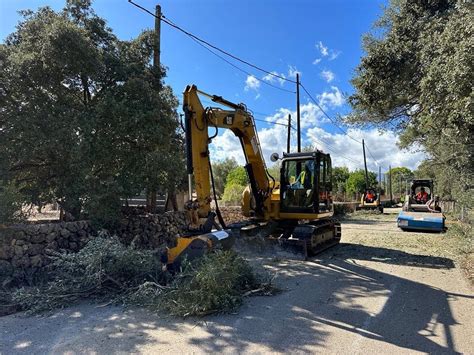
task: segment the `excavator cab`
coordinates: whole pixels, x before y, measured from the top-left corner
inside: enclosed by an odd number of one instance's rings
[[[281,180],[280,194],[281,204],[280,211],[291,213],[319,213],[330,212],[332,209],[332,201],[330,197],[331,185],[331,160],[329,154],[325,154],[319,151],[307,153],[292,153],[283,155],[281,170]]]

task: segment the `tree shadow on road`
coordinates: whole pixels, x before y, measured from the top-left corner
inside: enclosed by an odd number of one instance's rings
[[[447,258],[428,255],[414,254],[409,253],[399,250],[380,247],[369,246],[360,244],[342,243],[331,253],[333,257],[349,258],[353,256],[356,260],[364,260],[373,261],[390,264],[429,268],[444,269],[450,269],[455,267],[453,260]]]
[[[334,349],[340,345],[339,352],[356,352],[360,336],[414,351],[429,353],[457,353],[452,335],[451,327],[457,324],[452,314],[448,301],[457,297],[474,298],[469,295],[454,295],[439,289],[363,266],[345,258],[346,253],[335,253],[326,258],[324,264],[285,262],[278,266],[286,284],[291,284],[290,289],[279,296],[254,300],[243,309],[237,317],[213,317],[207,323],[208,337],[191,337],[192,344],[207,352],[238,351],[252,351],[257,344],[264,347],[260,351],[295,352],[314,352],[318,347],[321,351],[328,347]],[[449,268],[453,266],[449,259],[420,256],[388,249],[359,246],[354,246],[353,259],[359,259],[360,248],[364,248],[361,259],[401,265],[435,268]],[[336,332],[343,337],[352,336],[353,341],[339,338],[341,344],[328,344],[331,334]],[[371,254],[374,258],[364,257]]]
[[[361,351],[363,341],[374,341],[372,350],[383,349],[393,351],[399,348],[427,353],[458,353],[451,329],[457,323],[452,314],[449,302],[455,298],[472,297],[468,295],[457,295],[360,264],[367,261],[380,263],[431,268],[450,268],[449,259],[424,257],[394,250],[354,245],[342,245],[309,262],[267,259],[265,263],[271,272],[278,272],[278,284],[285,289],[274,297],[257,297],[248,299],[236,315],[219,315],[198,319],[163,318],[146,310],[133,309],[125,311],[120,307],[77,307],[58,312],[55,316],[43,318],[18,318],[19,324],[15,324],[13,316],[5,317],[7,322],[0,326],[2,337],[5,329],[13,332],[20,327],[20,332],[8,336],[0,347],[0,352],[10,353],[81,352],[116,353],[157,349],[175,352],[298,352],[302,353],[338,349],[340,353]]]

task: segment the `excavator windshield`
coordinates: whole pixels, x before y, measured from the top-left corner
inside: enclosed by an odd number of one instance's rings
[[[329,195],[331,188],[331,161],[329,155],[319,152],[313,153],[303,153],[289,154],[282,160],[281,179],[281,210],[285,212],[299,212],[314,213],[327,212],[332,209],[332,204]]]

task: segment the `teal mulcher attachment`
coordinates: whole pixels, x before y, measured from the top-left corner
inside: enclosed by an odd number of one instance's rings
[[[443,214],[439,205],[439,198],[434,195],[434,184],[432,180],[428,179],[418,179],[412,181],[410,189],[405,199],[403,209],[399,214],[397,218],[397,226],[403,230],[417,230],[441,232],[445,230],[445,217]]]
[[[434,231],[441,232],[445,230],[445,218],[443,214],[438,212],[437,213],[423,212],[411,212],[401,211],[398,216],[397,221],[397,226],[403,230],[415,230]]]

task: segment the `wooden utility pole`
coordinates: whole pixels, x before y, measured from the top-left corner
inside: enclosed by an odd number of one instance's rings
[[[382,187],[381,169],[381,167],[379,164],[378,174],[379,190],[379,196],[381,195]]]
[[[297,153],[301,152],[301,135],[300,116],[300,91],[299,73],[297,73],[296,76],[296,83],[297,113]]]
[[[290,153],[291,135],[291,114],[289,114],[288,117],[288,125],[287,148],[287,153]]]
[[[364,162],[365,174],[365,189],[367,190],[369,188],[368,183],[368,174],[366,161],[365,144],[364,139],[362,139],[363,153]]]
[[[402,196],[402,181],[403,177],[400,173],[399,178],[399,187],[400,199]]]
[[[393,204],[393,200],[392,187],[392,174],[391,167],[389,164],[389,183],[390,199],[390,203]]]
[[[157,84],[155,87],[156,90],[160,90],[161,74],[161,70],[160,55],[161,51],[160,47],[161,25],[161,7],[158,3],[155,8],[155,38],[153,49],[153,67],[155,71],[155,75],[157,80]],[[149,189],[147,198],[147,202],[150,212],[156,212],[156,207],[157,193],[156,186],[154,186]],[[170,198],[169,193],[167,198]],[[157,111],[160,112],[159,108]]]
[[[154,47],[153,60],[153,64],[154,68],[160,70],[160,64],[161,66],[160,59],[161,50],[160,46],[161,26],[161,7],[158,3],[155,8],[155,40]]]

